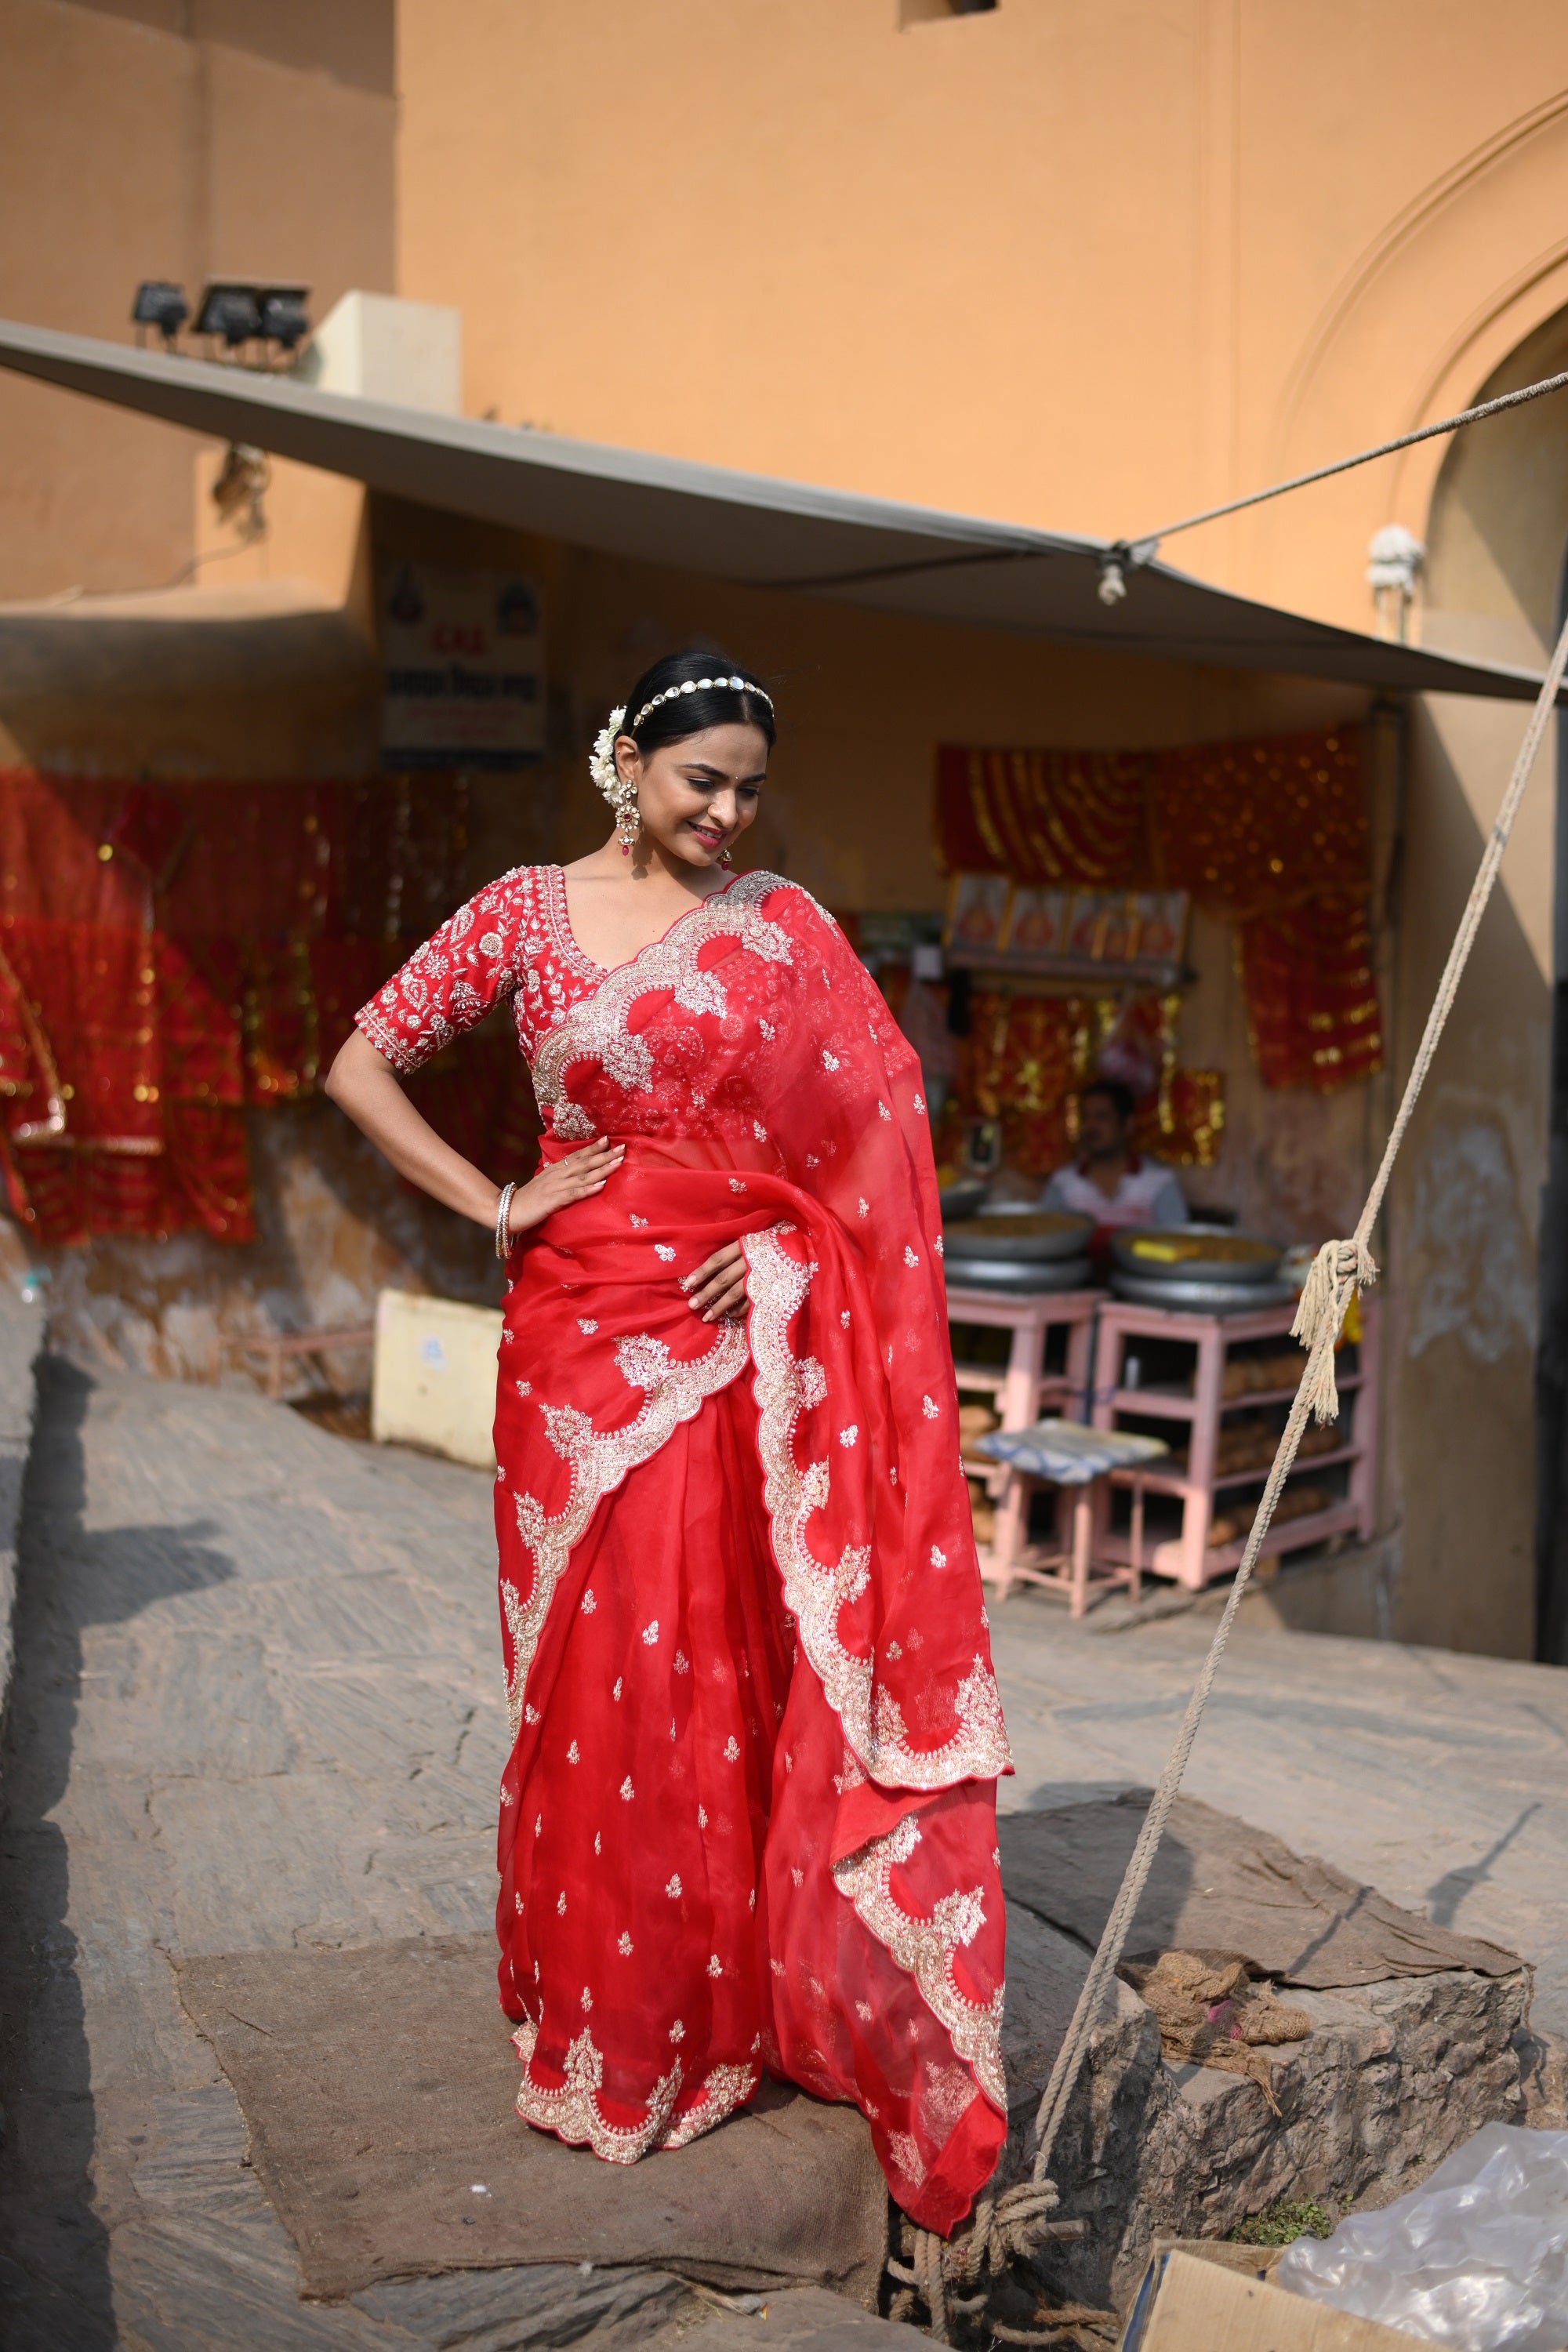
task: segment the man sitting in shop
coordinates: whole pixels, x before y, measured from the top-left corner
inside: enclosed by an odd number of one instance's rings
[[[1181,1186],[1170,1167],[1137,1151],[1131,1139],[1137,1103],[1131,1088],[1118,1078],[1101,1077],[1086,1086],[1079,1098],[1079,1157],[1050,1176],[1041,1200],[1041,1208],[1092,1217],[1097,1229],[1089,1247],[1102,1250],[1109,1233],[1131,1225],[1163,1227],[1184,1224],[1189,1213]]]

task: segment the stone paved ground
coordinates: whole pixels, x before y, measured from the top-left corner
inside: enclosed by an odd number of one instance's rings
[[[714,2316],[672,2279],[538,2269],[387,2286],[331,2308],[300,2304],[291,2250],[247,2168],[233,2095],[179,2007],[166,1955],[479,1928],[489,1917],[494,1796],[505,1730],[496,1654],[488,1478],[410,1454],[349,1444],[255,1397],[86,1374],[51,1359],[23,1521],[17,1676],[5,1759],[0,1914],[5,2142],[0,2156],[0,2290],[14,2352],[211,2352],[211,2347],[507,2347],[684,2333],[696,2348],[782,2341],[824,2352],[850,2332],[891,2347],[899,2338],[822,2296],[773,2298],[768,2323]],[[1542,1968],[1541,2022],[1568,2029],[1563,1760],[1568,1677],[1544,1670],[1279,1633],[1241,1633],[1194,1760],[1192,1789],[1448,1920],[1510,1940]],[[1153,1777],[1206,1632],[1193,1617],[1109,1635],[1069,1625],[1047,1597],[1021,1596],[993,1613],[1019,1771],[1004,1801],[1040,1805]]]

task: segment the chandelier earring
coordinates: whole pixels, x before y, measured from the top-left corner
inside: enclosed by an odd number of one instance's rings
[[[616,761],[616,742],[626,718],[625,705],[612,709],[607,724],[597,735],[589,761],[590,772],[595,785],[608,803],[615,817],[617,840],[623,856],[628,856],[642,829],[636,781],[621,775]]]

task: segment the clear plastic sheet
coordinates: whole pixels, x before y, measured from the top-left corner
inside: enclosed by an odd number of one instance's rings
[[[1464,2352],[1561,2352],[1568,2343],[1568,2134],[1490,2124],[1439,2165],[1422,2186],[1379,2210],[1350,2216],[1326,2242],[1303,2237],[1288,2248],[1272,2274],[1277,2286]]]

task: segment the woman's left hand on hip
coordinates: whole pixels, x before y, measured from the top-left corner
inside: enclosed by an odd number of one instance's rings
[[[706,1323],[720,1319],[738,1319],[747,1302],[748,1265],[740,1243],[736,1242],[723,1245],[695,1271],[682,1278],[680,1286],[688,1295],[689,1303]]]

